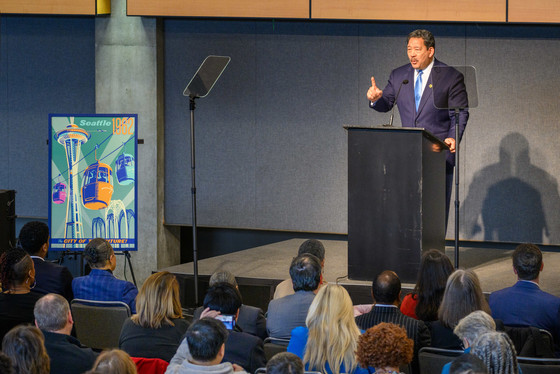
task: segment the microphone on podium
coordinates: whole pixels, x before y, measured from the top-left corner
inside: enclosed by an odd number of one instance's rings
[[[406,79],[402,81],[397,92],[393,106],[391,113],[389,124],[384,126],[391,127],[392,127],[393,123],[394,116],[394,112],[398,97],[400,93],[400,91],[403,85],[405,85],[409,83],[408,79]]]

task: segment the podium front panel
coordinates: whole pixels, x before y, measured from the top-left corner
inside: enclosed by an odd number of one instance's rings
[[[383,270],[394,270],[403,282],[414,283],[416,279],[421,257],[422,250],[432,248],[444,250],[445,240],[445,152],[434,152],[432,142],[421,129],[391,128],[349,128],[348,133],[348,266],[349,278],[359,280],[371,280]]]

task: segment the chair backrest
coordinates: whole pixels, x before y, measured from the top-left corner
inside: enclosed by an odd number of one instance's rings
[[[162,359],[158,358],[131,357],[135,364],[137,369],[137,374],[164,374],[169,364],[168,362]]]
[[[442,369],[444,365],[450,362],[456,357],[464,354],[464,351],[458,350],[452,350],[429,347],[422,347],[419,352],[419,360],[420,370],[421,374],[426,374],[441,373]]]
[[[126,319],[131,316],[130,308],[126,303],[119,301],[98,301],[79,299],[74,299],[71,303],[71,308],[77,337],[81,343],[91,348],[100,349],[118,348],[121,329]]]
[[[520,367],[523,374],[556,374],[560,373],[560,359],[548,358],[540,358],[526,357],[518,356],[518,362]]]
[[[279,339],[267,337],[264,341],[264,349],[265,357],[268,362],[271,358],[278,353],[285,352],[287,351],[287,347],[289,343],[289,339]]]
[[[504,330],[513,342],[518,356],[530,357],[551,358],[555,358],[554,349],[554,344],[552,336],[548,331],[534,327],[526,327],[504,326]]]

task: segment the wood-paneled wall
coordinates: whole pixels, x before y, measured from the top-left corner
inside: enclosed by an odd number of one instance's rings
[[[61,15],[94,15],[109,14],[111,10],[111,4],[110,0],[2,0],[0,3],[0,14],[38,14]]]

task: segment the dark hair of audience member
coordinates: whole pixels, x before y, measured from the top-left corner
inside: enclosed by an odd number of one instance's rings
[[[438,318],[444,326],[453,329],[462,318],[477,310],[481,310],[491,315],[490,307],[483,294],[478,277],[474,271],[468,270],[458,269],[449,276],[440,308],[438,312]]]
[[[89,371],[85,374],[95,374],[99,373],[108,374],[137,374],[137,369],[135,363],[125,351],[117,349],[103,351],[99,356],[98,356],[93,366],[92,370]]]
[[[57,331],[63,329],[66,325],[68,321],[68,317],[70,310],[69,304],[65,298],[57,294],[51,293],[42,297],[35,303],[34,310],[34,315],[37,326],[41,329],[47,331]]]
[[[34,268],[33,261],[27,252],[20,248],[15,248],[5,251],[0,257],[0,281],[3,291],[9,291],[30,281],[30,273]],[[33,286],[28,284],[29,288]]]
[[[434,321],[438,319],[438,310],[442,300],[447,280],[449,276],[454,270],[453,266],[449,258],[445,254],[438,250],[434,249],[430,249],[423,254],[419,271],[418,279],[413,292],[413,298],[418,300],[415,312],[418,319],[425,321]]]
[[[227,330],[222,322],[213,318],[206,317],[194,322],[188,329],[185,335],[191,356],[196,360],[202,362],[209,362],[216,358],[222,346],[226,341],[228,334]]]
[[[316,257],[310,254],[305,254],[296,257],[292,260],[289,271],[293,286],[294,291],[313,291],[317,289],[321,282],[321,275],[322,269],[320,260]]]
[[[472,354],[463,354],[453,360],[451,364],[449,374],[487,374],[488,371],[484,363],[481,359],[476,356]]]
[[[48,225],[42,222],[38,221],[32,221],[25,224],[20,231],[18,240],[21,247],[31,255],[36,255],[40,251],[44,244],[48,242],[49,234],[49,229]]]
[[[386,270],[377,275],[372,283],[372,292],[375,303],[386,304],[392,304],[399,299],[400,294],[401,290],[401,282],[396,273],[392,271]]]
[[[266,374],[304,374],[304,367],[301,359],[296,355],[292,353],[288,352],[282,352],[273,356],[268,362],[266,366]]]
[[[542,253],[537,245],[525,243],[527,244],[520,244],[514,251],[512,255],[513,266],[520,280],[533,280],[538,278],[542,265]]]
[[[414,343],[412,339],[408,338],[406,330],[402,327],[391,323],[384,322],[368,329],[364,334],[360,335],[358,342],[358,348],[356,353],[358,361],[361,367],[366,368],[372,366],[377,369],[389,367],[397,368],[411,362],[413,357],[413,349]]]
[[[226,283],[219,283],[214,286],[209,288],[205,296],[203,303],[204,308],[209,308],[212,310],[218,311],[222,314],[227,315],[235,315],[242,304],[242,301],[240,293],[236,287]]]
[[[167,271],[162,271],[153,274],[145,280],[136,298],[136,307],[137,313],[131,317],[132,322],[144,328],[158,329],[165,325],[175,326],[171,319],[182,318],[182,309],[179,294],[179,285],[175,276]]]
[[[489,374],[518,374],[519,369],[514,345],[508,335],[502,332],[489,332],[479,336],[474,342],[471,348],[471,354],[475,355],[481,359],[485,364]]]
[[[4,353],[0,351],[0,374],[15,374],[12,363],[11,359]]]
[[[50,360],[44,345],[44,337],[42,333],[37,327],[26,325],[18,325],[10,330],[4,337],[2,343],[2,351],[10,357],[14,370],[17,374],[49,374],[50,370]]]
[[[112,254],[114,253],[112,248],[108,241],[102,238],[95,238],[88,243],[84,249],[84,256],[86,260],[91,268],[100,268],[105,266],[110,259]]]
[[[325,257],[325,249],[323,245],[319,240],[313,239],[308,239],[301,244],[298,251],[298,256],[305,254],[310,254],[318,258],[320,262],[324,261]]]

